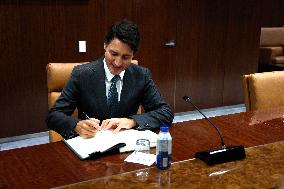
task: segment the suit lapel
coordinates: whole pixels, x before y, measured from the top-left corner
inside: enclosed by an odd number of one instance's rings
[[[121,93],[119,105],[119,112],[123,112],[126,110],[124,110],[127,106],[127,101],[129,98],[129,96],[132,96],[133,91],[132,89],[136,88],[133,85],[133,78],[131,78],[131,74],[129,69],[127,68],[125,71],[125,73],[123,79],[123,87]]]
[[[105,78],[105,76],[106,78],[103,64],[103,60],[102,58],[95,62],[94,62],[91,68],[94,73],[93,75],[92,73],[92,78],[91,78],[93,82],[91,83],[95,83],[94,90],[95,88],[95,93],[94,100],[97,102],[98,106],[98,110],[102,116],[103,117],[108,117],[108,110],[106,93]]]

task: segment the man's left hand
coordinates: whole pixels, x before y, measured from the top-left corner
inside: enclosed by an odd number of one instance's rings
[[[103,130],[107,130],[111,129],[114,130],[115,133],[120,131],[122,129],[130,129],[136,126],[136,121],[132,119],[124,118],[110,118],[112,119],[107,119],[102,121],[101,128]]]

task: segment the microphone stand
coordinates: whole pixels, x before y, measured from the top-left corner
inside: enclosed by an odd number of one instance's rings
[[[199,109],[199,108],[192,103],[190,98],[187,96],[183,96],[183,100],[190,103],[199,113],[203,115],[203,116],[217,131],[221,141],[222,146],[220,148],[212,150],[204,151],[199,152],[195,153],[195,157],[203,161],[208,165],[211,165],[233,161],[242,159],[246,157],[244,146],[241,145],[237,146],[226,146],[222,135],[218,127],[213,124]]]

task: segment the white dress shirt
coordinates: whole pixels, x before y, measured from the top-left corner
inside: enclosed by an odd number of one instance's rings
[[[114,76],[109,70],[105,60],[105,57],[103,60],[104,64],[104,68],[106,77],[105,81],[106,87],[106,96],[108,99],[108,93],[112,82],[111,81],[111,80]],[[121,89],[122,91],[123,83],[123,79],[125,71],[125,70],[123,71],[119,74],[120,78],[117,82],[116,84],[118,95],[118,101],[120,101]]]

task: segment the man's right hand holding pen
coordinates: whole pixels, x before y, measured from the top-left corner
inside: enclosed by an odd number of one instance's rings
[[[74,130],[77,133],[82,137],[85,138],[90,138],[95,136],[98,131],[105,130],[111,130],[116,133],[120,131],[122,129],[130,129],[136,126],[136,124],[137,124],[135,120],[127,118],[115,118],[107,119],[102,121],[101,126],[100,124],[100,120],[94,118],[90,118],[84,111],[83,114],[85,116],[86,120],[82,120],[78,122]]]
[[[83,112],[83,113],[87,119],[85,120],[80,120],[75,127],[74,130],[77,133],[82,137],[85,138],[90,138],[95,136],[97,132],[101,130],[100,124],[100,120],[94,118],[90,118],[88,115]]]

